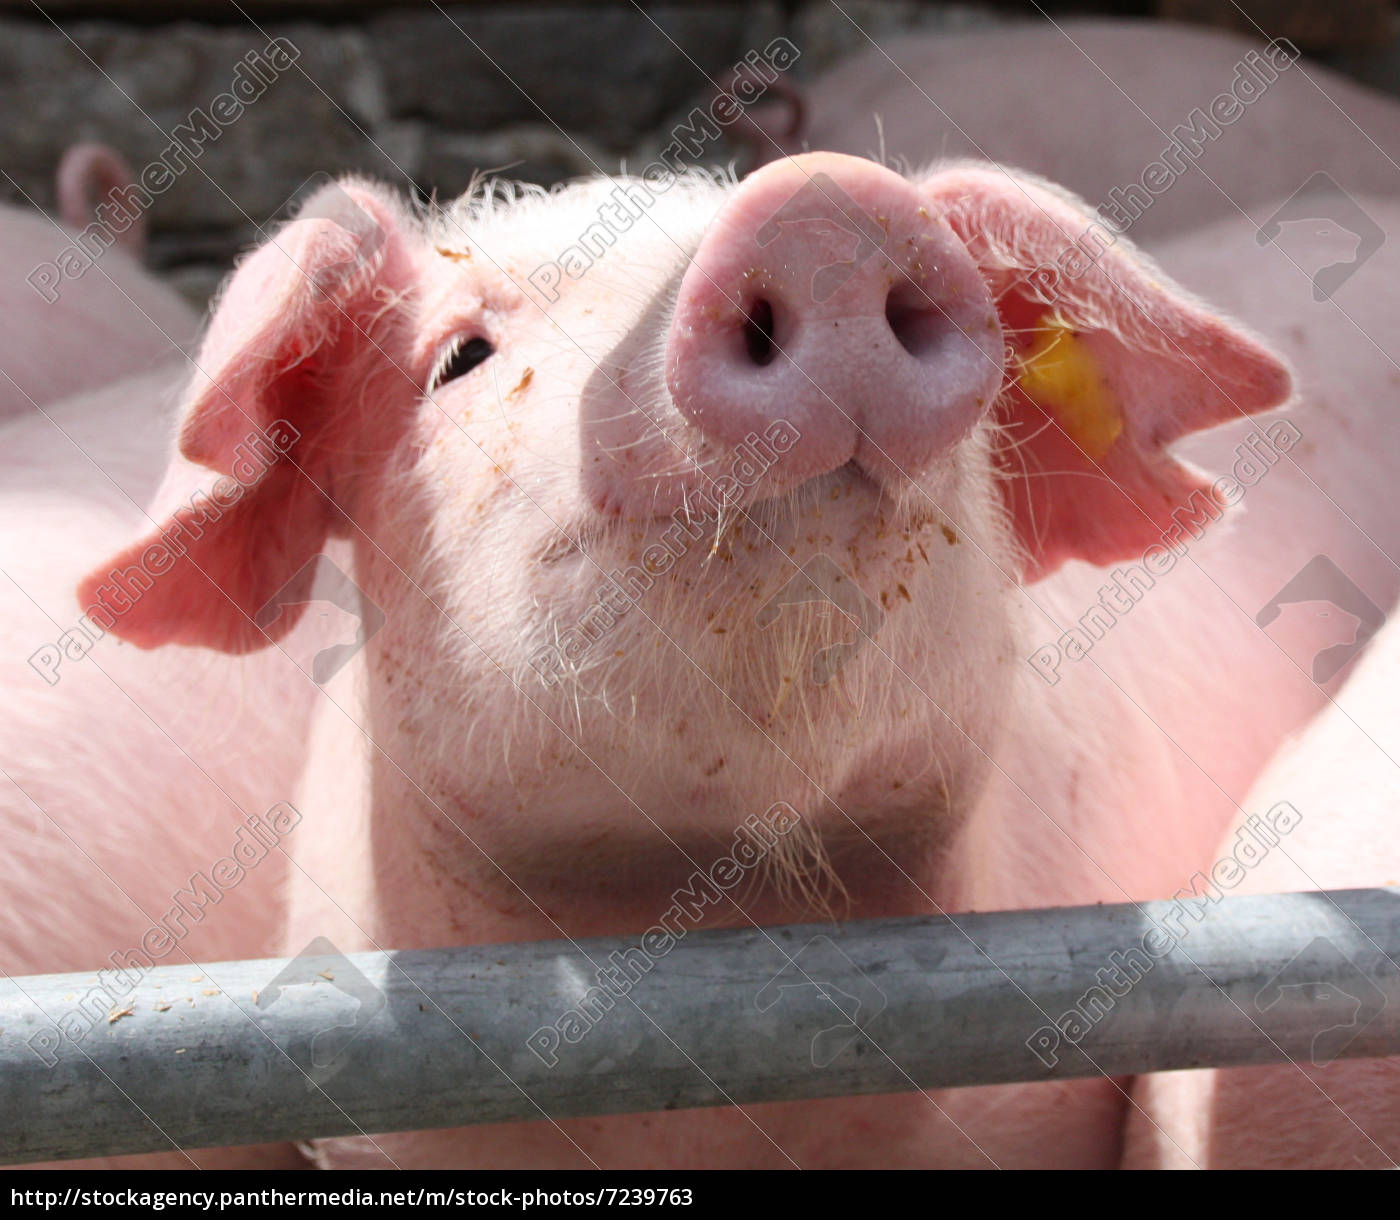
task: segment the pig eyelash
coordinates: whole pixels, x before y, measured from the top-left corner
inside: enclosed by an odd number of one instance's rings
[[[463,334],[455,338],[437,361],[426,383],[425,392],[430,395],[444,384],[469,373],[493,355],[495,350],[492,344],[485,337]]]

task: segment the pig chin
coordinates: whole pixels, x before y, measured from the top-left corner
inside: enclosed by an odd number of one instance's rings
[[[946,831],[975,799],[1010,657],[1004,546],[999,500],[977,477],[986,439],[973,438],[924,484],[891,490],[848,464],[730,514],[691,520],[669,516],[610,525],[583,546],[540,566],[536,604],[551,608],[534,641],[549,664],[562,715],[587,727],[591,708],[625,734],[630,758],[723,819],[767,793],[810,809],[814,791],[832,836],[853,833],[852,821],[892,829],[935,821]],[[677,754],[679,723],[688,739]]]

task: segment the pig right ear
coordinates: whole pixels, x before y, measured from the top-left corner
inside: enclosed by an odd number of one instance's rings
[[[967,246],[992,291],[1008,343],[1008,383],[999,399],[1001,486],[1025,556],[1024,580],[1035,581],[1071,557],[1102,565],[1139,556],[1170,528],[1174,514],[1214,496],[1206,480],[1169,453],[1169,445],[1188,433],[1280,405],[1291,393],[1289,370],[1266,347],[1173,285],[1123,240],[1058,191],[1029,177],[986,166],[958,166],[935,173],[923,184],[926,195]]]
[[[208,487],[179,486],[173,510],[152,532],[103,564],[79,585],[80,604],[113,620],[113,633],[143,648],[178,642],[243,653],[263,646],[292,628],[300,611],[290,604],[262,630],[257,615],[342,526],[349,487],[395,444],[417,395],[390,355],[403,349],[401,305],[413,280],[413,262],[405,232],[411,224],[394,198],[369,184],[346,180],[323,187],[273,238],[240,263],[216,305],[182,414],[175,474],[205,467],[221,476]],[[373,404],[363,387],[380,370]]]

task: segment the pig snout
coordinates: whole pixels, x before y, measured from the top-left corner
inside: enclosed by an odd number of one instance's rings
[[[786,460],[788,478],[813,478],[854,460],[864,472],[886,481],[922,473],[970,430],[992,404],[1004,377],[1002,335],[993,299],[965,245],[904,178],[874,163],[829,153],[787,159],[759,170],[741,184],[710,224],[681,283],[666,347],[666,377],[675,406],[707,439],[733,448],[778,418],[791,424],[800,438]]]

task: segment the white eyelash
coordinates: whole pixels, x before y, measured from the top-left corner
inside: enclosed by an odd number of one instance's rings
[[[466,344],[477,336],[467,332],[463,332],[452,339],[435,363],[426,384],[425,393],[430,395],[439,387],[442,378],[452,362]]]

